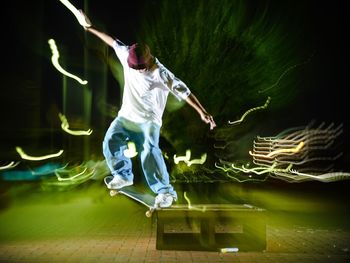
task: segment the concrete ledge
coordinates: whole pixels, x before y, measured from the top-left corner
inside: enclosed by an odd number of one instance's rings
[[[265,210],[257,207],[245,204],[199,204],[197,205],[175,205],[170,208],[159,210],[157,212],[157,233],[156,248],[160,250],[197,250],[216,251],[222,248],[234,247],[242,251],[262,251],[266,249],[266,219]]]

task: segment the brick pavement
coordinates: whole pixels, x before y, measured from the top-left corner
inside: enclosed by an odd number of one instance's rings
[[[289,262],[350,262],[350,231],[342,226],[333,226],[327,227],[293,222],[282,224],[275,218],[282,216],[273,212],[269,214],[267,224],[267,250],[260,252],[249,252],[227,253],[200,251],[190,251],[156,250],[155,221],[145,217],[143,207],[125,198],[112,199],[104,191],[94,187],[76,191],[72,193],[54,193],[46,194],[39,191],[25,195],[26,190],[8,193],[7,204],[2,203],[2,208],[0,214],[0,262],[63,262],[67,263],[72,262],[162,262],[166,263],[177,262],[185,263],[190,262]]]

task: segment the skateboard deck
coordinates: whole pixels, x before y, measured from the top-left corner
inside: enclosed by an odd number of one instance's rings
[[[149,193],[138,184],[139,185],[133,185],[124,187],[120,189],[109,189],[110,191],[110,196],[115,196],[119,194],[125,195],[126,196],[141,204],[145,205],[148,209],[145,214],[147,217],[151,217],[153,213],[156,209],[160,209],[155,204],[155,196],[150,193]],[[106,183],[113,179],[113,176],[108,176],[104,179]]]

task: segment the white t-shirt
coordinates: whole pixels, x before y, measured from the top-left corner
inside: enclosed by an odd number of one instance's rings
[[[118,115],[137,123],[143,123],[149,121],[156,122],[160,127],[162,124],[162,116],[166,105],[167,97],[170,92],[176,96],[179,100],[187,98],[191,93],[188,87],[162,64],[156,58],[155,61],[156,66],[150,71],[140,72],[137,70],[133,69],[128,66],[127,61],[129,47],[117,40],[113,41],[113,47],[123,67],[124,73],[124,89],[121,109],[119,110]]]

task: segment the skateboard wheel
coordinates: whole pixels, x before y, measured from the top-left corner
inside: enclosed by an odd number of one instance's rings
[[[145,217],[149,217],[148,218],[152,216],[152,211],[148,210],[149,211],[146,211],[145,215],[147,216]]]
[[[118,194],[119,193],[115,190],[110,190],[110,196],[112,196],[112,197]]]

